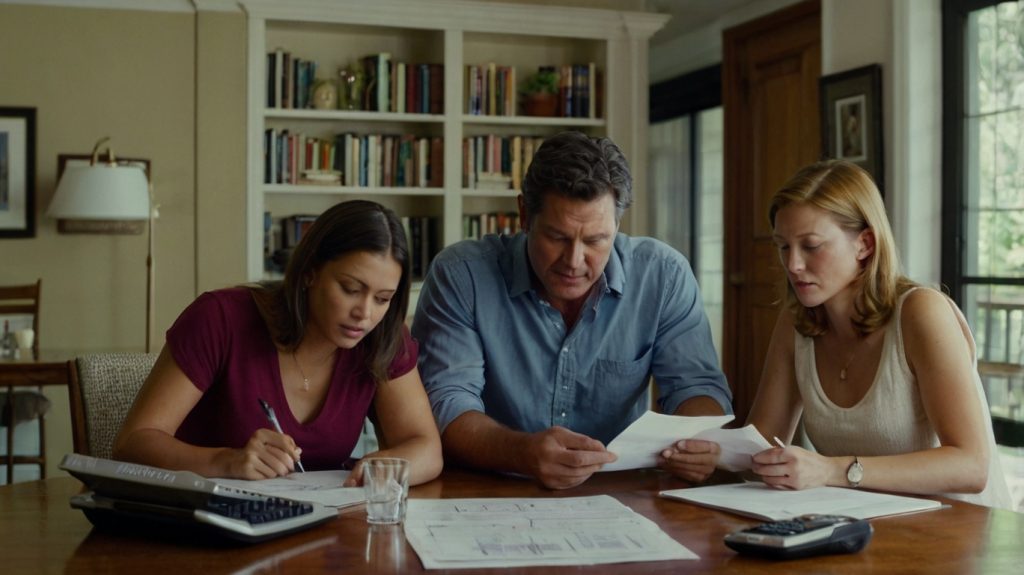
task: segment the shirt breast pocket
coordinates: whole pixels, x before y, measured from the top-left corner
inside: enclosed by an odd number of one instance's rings
[[[647,391],[647,375],[651,369],[652,351],[649,347],[637,359],[627,360],[596,359],[588,377],[578,383],[585,392],[586,398],[584,402],[592,412],[620,416],[630,413],[635,404]]]

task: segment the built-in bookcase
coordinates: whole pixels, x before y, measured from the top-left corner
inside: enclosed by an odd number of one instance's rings
[[[629,156],[635,176],[644,170],[647,111],[647,40],[667,19],[656,14],[456,0],[312,0],[284,2],[273,0],[241,0],[248,15],[248,148],[247,267],[249,280],[265,279],[265,215],[275,223],[290,216],[318,214],[337,202],[352,198],[374,199],[410,219],[429,219],[436,224],[437,248],[464,238],[465,216],[512,213],[518,189],[466,186],[464,139],[492,135],[499,137],[544,137],[568,128],[612,137]],[[367,56],[385,53],[395,62],[442,65],[440,107],[428,113],[332,109],[328,110],[270,107],[268,97],[269,55],[280,49],[294,58],[315,62],[318,78],[340,79],[337,71]],[[286,132],[331,141],[339,134],[372,135],[404,135],[436,142],[435,157],[443,167],[432,179],[433,185],[395,186],[376,185],[354,186],[335,183],[268,182],[265,158],[266,132]],[[593,117],[537,117],[516,115],[490,116],[467,114],[466,66],[492,64],[513,68],[517,85],[543,65],[562,70],[574,65],[598,71],[591,81],[588,95],[599,102]]]

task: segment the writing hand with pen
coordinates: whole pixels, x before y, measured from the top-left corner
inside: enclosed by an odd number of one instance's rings
[[[251,479],[262,479],[283,476],[295,470],[305,471],[300,461],[301,450],[290,436],[284,434],[273,410],[266,402],[260,399],[260,405],[273,429],[262,428],[255,431],[242,448],[229,450],[230,459],[227,464],[230,471],[230,476]]]

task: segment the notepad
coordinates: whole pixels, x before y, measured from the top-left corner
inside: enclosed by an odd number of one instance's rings
[[[939,501],[880,493],[840,487],[823,487],[801,490],[782,490],[757,482],[751,482],[661,491],[659,495],[666,498],[679,500],[767,521],[784,520],[809,513],[842,515],[863,519],[937,509],[944,505]]]
[[[363,487],[340,487],[349,476],[349,471],[339,470],[325,470],[290,474],[286,476],[260,480],[245,480],[217,478],[213,479],[216,483],[265,495],[318,503],[329,507],[344,508],[366,502]]]

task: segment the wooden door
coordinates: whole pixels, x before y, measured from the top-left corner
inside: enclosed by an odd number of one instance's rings
[[[723,95],[725,134],[725,280],[723,342],[723,368],[733,389],[736,420],[744,423],[755,395],[785,280],[772,239],[767,213],[770,197],[798,168],[819,158],[819,130],[818,79],[821,71],[820,0],[814,0],[795,5],[723,32]]]

